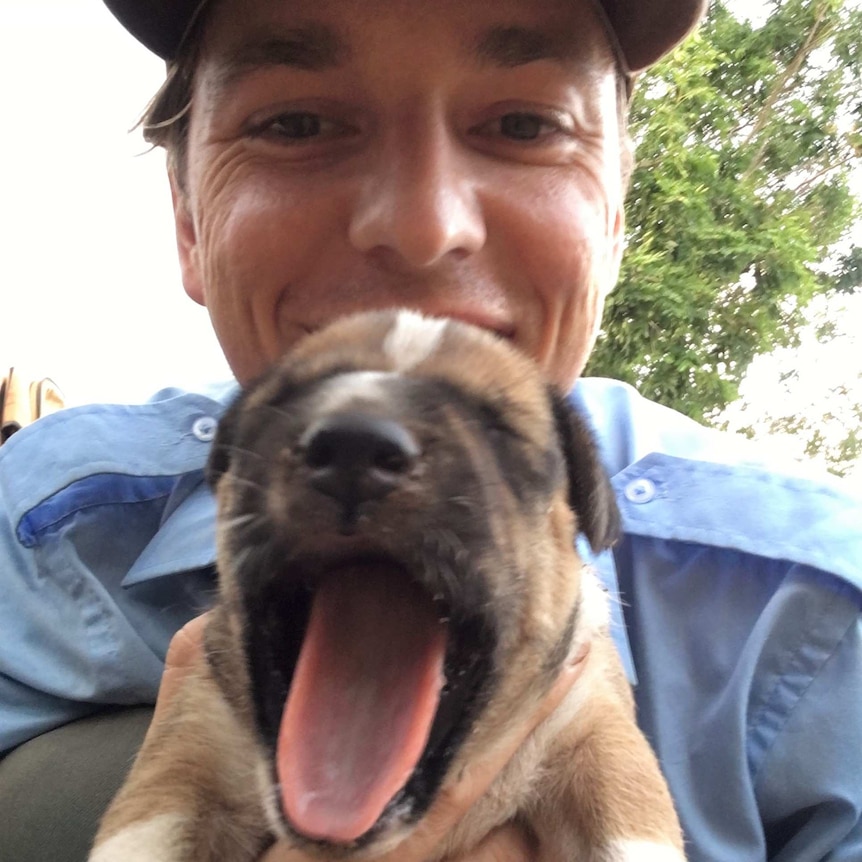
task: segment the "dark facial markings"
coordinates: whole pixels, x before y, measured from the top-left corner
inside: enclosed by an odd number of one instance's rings
[[[496,399],[480,396],[476,393],[467,393],[457,385],[445,380],[428,380],[417,391],[418,404],[413,409],[421,409],[422,404],[446,404],[455,407],[462,418],[474,425],[496,463],[500,478],[505,482],[520,505],[529,510],[538,502],[542,505],[550,496],[562,477],[560,456],[554,447],[541,447],[533,440],[527,438],[510,419],[511,412],[518,406],[508,402],[501,396]]]

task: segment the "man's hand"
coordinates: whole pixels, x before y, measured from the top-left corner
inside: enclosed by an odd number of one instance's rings
[[[584,651],[563,669],[554,686],[532,715],[522,725],[513,727],[508,735],[500,741],[495,751],[474,768],[465,772],[457,784],[442,790],[429,813],[411,837],[379,862],[425,862],[448,833],[484,793],[530,733],[559,705],[581,672],[588,651]],[[153,726],[163,719],[166,705],[174,696],[202,653],[206,614],[189,622],[172,639],[166,658],[166,665],[154,714]],[[529,837],[514,826],[504,826],[494,831],[476,848],[466,856],[450,862],[534,862],[538,851]],[[309,856],[278,843],[263,855],[261,862],[309,862]]]
[[[163,716],[165,706],[171,700],[202,654],[203,648],[203,637],[208,615],[204,614],[187,623],[172,639],[165,660],[165,665],[155,709],[153,723],[159,721]]]

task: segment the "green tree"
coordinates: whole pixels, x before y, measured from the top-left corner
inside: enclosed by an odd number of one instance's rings
[[[640,80],[632,111],[632,132],[637,148],[637,163],[627,204],[628,246],[619,284],[609,297],[604,327],[587,373],[630,381],[644,394],[700,420],[714,419],[737,396],[740,383],[754,356],[797,343],[805,306],[816,295],[859,287],[860,251],[848,241],[861,210],[847,183],[862,154],[862,11],[852,0],[774,0],[766,23],[758,27],[734,17],[722,2],[714,2],[702,31]]]

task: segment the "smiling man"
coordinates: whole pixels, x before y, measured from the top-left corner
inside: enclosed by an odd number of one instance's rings
[[[699,0],[213,0],[106,0],[123,25],[167,62],[167,80],[145,117],[145,134],[168,151],[179,254],[186,293],[206,308],[238,383],[250,382],[304,335],[349,312],[398,306],[473,322],[510,340],[537,361],[592,420],[620,502],[625,536],[615,550],[592,561],[618,603],[614,636],[634,684],[641,724],[658,753],[679,809],[691,860],[862,860],[862,505],[837,488],[765,468],[758,453],[639,398],[630,388],[608,381],[580,380],[620,263],[630,156],[625,117],[634,76],[674,47],[703,14]],[[0,457],[0,750],[11,751],[0,765],[0,860],[82,859],[98,812],[115,787],[150,712],[95,713],[102,707],[154,703],[169,642],[180,627],[208,606],[214,583],[213,503],[201,476],[215,421],[235,390],[229,387],[205,394],[168,392],[141,408],[90,407],[59,413],[15,435]],[[497,834],[469,860],[528,860],[542,853],[514,828]],[[181,687],[184,655],[199,649],[197,623],[176,641],[165,689]],[[482,783],[481,776],[454,797],[437,830],[455,822]],[[566,677],[520,735],[525,737],[570,683]],[[267,860],[296,858],[276,845]]]
[[[622,159],[616,58],[594,7],[570,2],[421,3],[344,1],[249,2],[217,4],[207,18],[195,61],[186,148],[176,155],[172,174],[179,247],[186,290],[208,309],[230,365],[241,382],[259,374],[301,335],[338,315],[361,309],[406,305],[431,314],[458,317],[498,331],[538,358],[555,381],[568,387],[584,365],[598,325],[603,297],[615,279],[622,244]]]

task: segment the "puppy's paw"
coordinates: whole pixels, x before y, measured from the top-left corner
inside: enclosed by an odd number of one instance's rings
[[[182,836],[188,819],[180,813],[164,813],[125,827],[97,845],[90,854],[88,862],[181,862],[186,858],[183,853]]]
[[[620,840],[612,842],[600,857],[601,862],[686,862],[684,854],[672,844],[661,843],[643,840]]]

